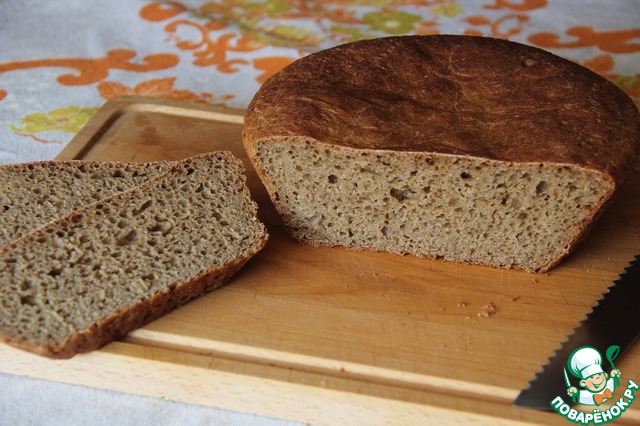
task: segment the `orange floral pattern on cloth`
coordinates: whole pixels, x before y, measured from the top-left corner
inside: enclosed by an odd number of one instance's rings
[[[253,60],[253,66],[257,69],[264,72],[257,77],[257,81],[262,84],[272,75],[281,69],[288,65],[294,61],[294,59],[289,57],[272,57],[259,58]]]
[[[178,58],[172,54],[159,53],[143,57],[143,64],[130,62],[136,55],[136,51],[125,49],[110,50],[105,57],[95,59],[79,58],[45,59],[38,59],[26,61],[19,61],[0,64],[0,73],[41,67],[70,68],[76,70],[78,74],[64,74],[57,78],[59,83],[65,85],[84,85],[99,81],[107,77],[111,69],[118,69],[137,72],[147,72],[160,70],[172,67],[177,64]]]
[[[97,15],[90,5],[71,9],[61,0],[51,0],[46,17],[47,27],[0,27],[3,48],[0,52],[0,161],[7,161],[3,151],[13,151],[12,158],[27,159],[51,158],[106,100],[131,94],[245,108],[254,94],[268,78],[298,58],[343,43],[383,36],[418,34],[461,34],[508,39],[542,48],[581,64],[613,82],[640,104],[640,4],[635,0],[618,0],[614,5],[604,0],[331,0],[317,2],[298,0],[194,0],[130,2],[126,0],[112,0],[99,4],[103,12]],[[12,9],[12,22],[17,22],[45,12],[21,6]],[[61,41],[57,34],[74,34],[74,38]],[[24,157],[15,146],[24,146],[28,152]]]
[[[247,67],[263,72],[254,78],[261,85],[269,76],[299,57],[322,48],[341,43],[382,36],[409,34],[435,34],[448,32],[441,21],[454,18],[466,27],[460,33],[468,35],[514,39],[522,36],[531,26],[531,14],[549,7],[549,0],[494,0],[482,5],[483,14],[467,14],[472,2],[436,0],[394,0],[374,2],[366,8],[361,1],[336,0],[313,3],[294,1],[222,0],[215,2],[204,2],[192,7],[180,2],[153,2],[141,8],[140,17],[151,22],[163,23],[168,40],[181,50],[191,52],[193,65],[199,67],[214,67],[221,73],[236,73]],[[632,41],[640,37],[640,28],[611,31],[602,31],[586,26],[573,26],[566,29],[564,34],[540,31],[529,34],[521,41],[540,47],[558,51],[562,49],[596,47],[603,52],[622,54],[640,52],[640,44]],[[299,56],[261,55],[257,58],[235,54],[259,52],[267,47],[299,49]],[[637,91],[628,84],[621,84],[632,97]],[[179,35],[188,28],[192,31],[189,39]]]
[[[495,3],[491,5],[485,5],[484,8],[489,9],[497,10],[502,9],[509,9],[524,12],[546,7],[548,4],[548,0],[526,0],[522,1],[500,0],[495,0]]]
[[[632,41],[640,39],[640,28],[631,30],[611,31],[597,31],[592,28],[580,26],[568,28],[566,34],[574,38],[574,40],[566,41],[561,41],[561,36],[553,33],[541,33],[531,35],[528,40],[532,43],[540,47],[547,48],[563,48],[590,47],[594,46],[605,52],[618,53],[629,53],[640,52],[640,43]]]
[[[476,28],[467,29],[463,34],[477,36],[483,36],[485,35],[494,37],[507,39],[512,36],[520,33],[525,25],[529,22],[529,18],[527,15],[517,14],[509,14],[494,20],[492,20],[481,15],[467,17],[466,22],[475,27],[480,27],[484,29],[484,31]]]
[[[132,88],[128,87],[121,83],[105,81],[98,84],[97,88],[102,98],[109,100],[118,97],[135,95],[201,103],[212,103],[216,101],[222,102],[232,98],[235,95],[224,95],[217,97],[210,93],[204,93],[198,94],[185,90],[179,90],[174,88],[176,77],[170,78],[154,79],[142,82]]]

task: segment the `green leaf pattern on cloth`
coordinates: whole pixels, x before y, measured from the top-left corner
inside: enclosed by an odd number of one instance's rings
[[[22,127],[11,125],[11,129],[16,133],[33,134],[49,131],[57,131],[74,134],[78,132],[89,120],[95,114],[99,108],[95,107],[89,107],[69,106],[67,107],[55,109],[47,113],[31,113],[19,120]]]

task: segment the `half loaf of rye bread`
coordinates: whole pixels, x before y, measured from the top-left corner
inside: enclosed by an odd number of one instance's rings
[[[267,239],[266,230],[256,217],[257,208],[246,187],[242,164],[228,152],[206,154],[178,162],[167,172],[136,187],[84,207],[45,225],[0,249],[0,339],[17,347],[54,358],[67,358],[77,353],[95,349],[164,314],[193,298],[222,285],[257,252],[263,247]]]
[[[128,190],[155,176],[167,171],[172,163],[163,161],[143,163],[105,162],[77,161],[47,161],[4,165],[0,165],[0,246],[19,238],[35,228],[86,205],[123,191]]]
[[[438,35],[395,37],[361,41],[325,50],[298,60],[269,79],[255,95],[246,113],[243,140],[248,154],[291,235],[313,245],[341,245],[356,249],[368,249],[538,272],[547,271],[577,246],[621,183],[625,180],[638,156],[640,144],[640,115],[629,97],[610,82],[579,65],[539,49],[507,41],[477,37]]]

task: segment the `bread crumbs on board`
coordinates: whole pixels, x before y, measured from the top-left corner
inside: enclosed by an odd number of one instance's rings
[[[476,315],[479,317],[484,318],[488,318],[493,315],[497,312],[497,308],[492,303],[488,303],[483,306],[481,311]]]
[[[488,318],[492,316],[497,313],[497,307],[492,303],[488,303],[483,305],[480,311],[476,315],[481,318]],[[458,307],[462,308],[466,308],[470,305],[467,302],[461,301],[457,303]],[[516,296],[516,297],[509,298],[512,302],[518,300],[520,296]],[[471,317],[467,315],[465,318],[470,319]]]

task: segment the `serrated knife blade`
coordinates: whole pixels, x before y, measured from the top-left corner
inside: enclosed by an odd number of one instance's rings
[[[567,396],[566,369],[567,361],[574,350],[583,346],[590,346],[596,348],[603,355],[610,346],[619,346],[618,358],[631,347],[640,333],[640,317],[639,313],[640,301],[640,255],[636,255],[634,259],[598,302],[562,344],[560,348],[551,356],[526,389],[522,390],[514,402],[515,406],[544,410],[552,410],[551,402],[555,397],[560,396],[570,402],[572,400]]]

